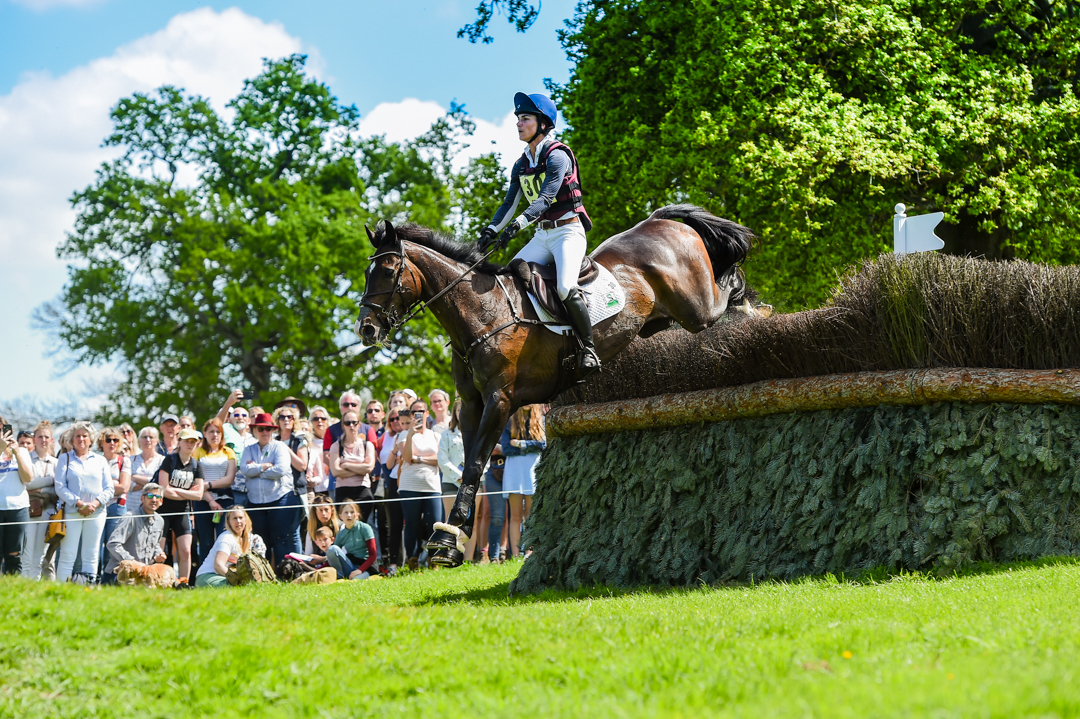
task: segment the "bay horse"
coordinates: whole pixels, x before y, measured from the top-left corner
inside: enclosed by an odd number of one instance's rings
[[[487,262],[475,245],[460,243],[415,224],[394,227],[389,221],[379,221],[375,232],[365,228],[376,251],[369,259],[365,289],[354,331],[367,346],[382,343],[398,326],[427,305],[445,330],[452,349],[452,373],[461,402],[460,424],[466,457],[459,491],[446,522],[438,524],[427,544],[434,564],[457,566],[463,562],[463,548],[473,530],[475,496],[486,464],[512,412],[525,405],[548,402],[566,386],[561,363],[571,339],[543,327],[529,301],[522,280],[502,266]],[[602,363],[611,359],[637,336],[647,337],[677,323],[694,334],[714,324],[729,307],[743,300],[747,291],[739,265],[746,257],[754,236],[749,229],[692,205],[671,205],[659,209],[633,228],[605,240],[590,256],[609,270],[623,287],[627,299],[622,311],[594,326],[594,343]]]

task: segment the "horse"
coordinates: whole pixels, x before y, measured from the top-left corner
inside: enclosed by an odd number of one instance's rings
[[[381,344],[408,318],[427,307],[446,331],[452,350],[452,376],[461,401],[460,424],[466,456],[460,488],[447,520],[438,524],[428,543],[432,563],[455,567],[464,561],[463,549],[473,529],[475,498],[485,466],[512,412],[524,405],[548,402],[568,384],[562,365],[571,340],[544,327],[527,298],[523,280],[491,261],[474,245],[461,243],[415,224],[396,227],[386,220],[378,222],[375,231],[365,228],[375,250],[366,272],[366,286],[354,331],[365,345]],[[633,228],[608,238],[591,253],[592,259],[609,270],[624,288],[627,302],[620,312],[594,326],[594,343],[602,363],[611,359],[636,337],[647,337],[677,324],[694,334],[716,323],[729,307],[745,301],[749,292],[738,264],[744,261],[755,237],[749,229],[692,205],[670,205],[657,210]]]

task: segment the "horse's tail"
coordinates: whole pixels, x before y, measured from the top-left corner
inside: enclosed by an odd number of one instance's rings
[[[716,216],[701,207],[686,204],[664,206],[652,213],[649,220],[668,219],[680,219],[699,234],[703,241],[710,259],[715,277],[719,280],[731,266],[743,262],[752,246],[755,236],[751,230],[737,223]]]

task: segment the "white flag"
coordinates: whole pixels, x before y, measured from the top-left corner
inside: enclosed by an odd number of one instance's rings
[[[894,218],[894,252],[901,254],[938,250],[944,248],[944,242],[934,234],[934,228],[944,219],[944,213],[938,212],[909,217],[905,216],[906,206],[898,203],[895,207],[896,214]]]

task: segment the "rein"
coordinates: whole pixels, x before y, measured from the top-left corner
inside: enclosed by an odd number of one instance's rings
[[[367,307],[380,314],[389,322],[388,337],[410,320],[422,313],[433,303],[462,281],[491,256],[499,248],[495,246],[437,293],[429,300],[418,300],[405,310],[405,315],[398,320],[396,313],[372,302],[361,301],[361,306]],[[459,353],[452,347],[468,368],[469,365],[468,355],[472,349],[499,332],[517,324],[548,324],[542,321],[519,317],[511,299],[500,277],[496,274],[496,281],[507,299],[513,319],[482,335],[467,346],[463,353]],[[404,293],[402,282],[406,262],[405,247],[405,240],[401,240],[401,251],[377,253],[369,258],[369,263],[375,259],[388,255],[397,257],[399,261],[393,289],[374,293],[372,295],[391,294],[390,302],[395,294]]]

